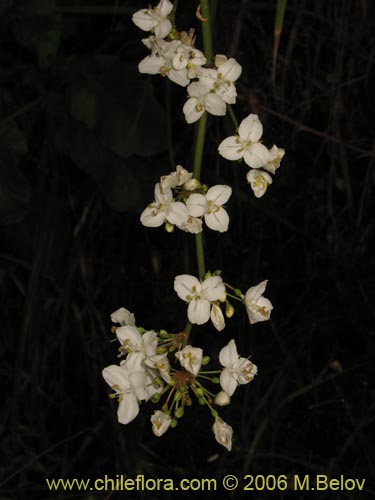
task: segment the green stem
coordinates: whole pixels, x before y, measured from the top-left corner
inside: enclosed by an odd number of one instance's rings
[[[227,105],[227,106],[229,113],[230,116],[232,120],[235,126],[237,132],[239,126],[238,121],[234,113],[231,105]]]
[[[203,43],[204,53],[208,64],[211,64],[213,61],[212,33],[211,32],[211,21],[209,5],[209,0],[200,0],[200,13],[203,19],[206,19],[202,23],[202,29]]]
[[[196,143],[195,148],[194,158],[193,177],[199,181],[200,179],[202,164],[203,153],[205,140],[207,119],[207,113],[205,112],[200,119],[198,123],[198,127]]]
[[[198,268],[198,270],[199,280],[203,280],[206,273],[205,268],[205,260],[204,253],[203,240],[202,233],[195,234],[196,250]]]

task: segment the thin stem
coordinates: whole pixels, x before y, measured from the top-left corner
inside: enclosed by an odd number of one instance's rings
[[[209,5],[209,0],[200,0],[200,12],[202,19],[202,29],[203,43],[204,53],[207,60],[208,64],[212,64],[213,60],[212,33],[211,32],[211,21]]]
[[[196,250],[198,268],[198,270],[199,280],[203,280],[206,273],[205,266],[205,260],[204,253],[203,240],[202,233],[195,234]]]
[[[234,125],[237,131],[239,126],[238,121],[235,115],[231,105],[229,105],[227,106],[229,113],[229,114],[232,120]]]
[[[198,127],[196,143],[195,147],[194,160],[194,164],[193,177],[199,181],[201,173],[203,153],[205,140],[207,119],[207,113],[205,112],[200,119],[198,123]]]

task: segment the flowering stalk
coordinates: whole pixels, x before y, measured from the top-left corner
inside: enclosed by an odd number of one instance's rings
[[[154,199],[141,213],[140,222],[149,229],[164,226],[169,233],[176,228],[195,235],[198,275],[178,274],[174,281],[174,289],[180,299],[185,302],[188,321],[183,331],[170,333],[163,329],[156,331],[137,327],[134,315],[122,307],[111,315],[112,321],[119,325],[112,328],[120,344],[118,357],[122,358],[119,365],[112,365],[103,369],[103,377],[113,391],[110,397],[118,400],[118,421],[126,425],[137,416],[141,402],[150,400],[161,407],[151,416],[152,430],[158,437],[177,425],[187,408],[195,401],[208,410],[214,420],[212,429],[218,443],[231,451],[233,430],[219,415],[213,405],[220,407],[228,405],[237,387],[251,382],[257,374],[257,367],[247,358],[239,356],[234,338],[220,350],[218,360],[222,368],[218,370],[216,364],[203,368],[211,363],[211,357],[203,354],[203,350],[190,344],[189,339],[193,325],[204,325],[210,321],[217,331],[221,332],[235,312],[230,300],[240,302],[245,308],[251,325],[268,320],[274,306],[264,295],[268,280],[249,287],[245,294],[236,286],[223,281],[220,270],[206,273],[203,240],[203,226],[222,233],[228,230],[230,220],[225,206],[232,194],[232,187],[220,184],[209,187],[201,183],[201,176],[206,135],[207,113],[220,117],[229,112],[235,126],[234,135],[222,140],[218,148],[219,154],[225,159],[244,163],[250,168],[247,179],[256,197],[263,197],[286,151],[274,145],[269,150],[261,141],[263,127],[257,115],[251,114],[238,123],[231,108],[237,97],[236,82],[242,71],[241,65],[234,59],[221,54],[213,56],[209,4],[209,0],[201,0],[196,14],[202,23],[204,53],[195,47],[194,29],[179,32],[175,24],[176,2],[161,0],[156,6],[139,10],[133,14],[133,21],[141,30],[152,33],[141,42],[151,51],[138,65],[140,73],[159,74],[187,90],[188,97],[182,109],[187,123],[197,123],[192,173],[179,164],[172,172],[161,176],[154,189]],[[172,152],[172,146],[169,128],[169,145]]]

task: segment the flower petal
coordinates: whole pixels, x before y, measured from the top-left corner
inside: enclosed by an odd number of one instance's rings
[[[253,168],[257,168],[261,167],[267,163],[269,159],[269,151],[263,144],[259,143],[253,143],[245,148],[244,156],[244,160],[247,165]]]
[[[139,412],[139,408],[138,401],[136,396],[132,394],[128,394],[120,401],[117,414],[119,423],[123,424],[127,424],[133,420],[137,416]]]
[[[242,121],[239,127],[239,135],[242,141],[246,141],[257,142],[261,137],[263,133],[263,127],[258,117],[259,116],[255,114],[251,114]]]
[[[232,189],[230,186],[224,185],[216,185],[212,187],[207,191],[206,196],[207,200],[212,201],[217,205],[221,206],[225,204],[229,199],[232,193]]]
[[[222,348],[219,354],[219,360],[221,365],[225,367],[230,367],[234,366],[234,365],[238,359],[238,354],[236,345],[234,340],[232,339],[226,346]]]
[[[226,103],[218,95],[211,93],[209,93],[205,98],[205,109],[211,114],[217,116],[224,116],[226,113]]]
[[[201,291],[201,284],[197,278],[191,275],[183,274],[184,275],[179,275],[175,277],[174,284],[174,289],[179,297],[186,302],[188,296],[193,294],[193,286],[197,291]]]
[[[239,160],[243,157],[244,153],[244,149],[238,137],[239,136],[230,136],[222,141],[219,146],[218,151],[221,156],[229,160],[234,161]]]
[[[139,62],[138,67],[139,72],[145,74],[156,74],[160,73],[160,69],[164,64],[164,58],[157,55],[149,55]]]
[[[195,194],[190,195],[186,203],[186,205],[189,215],[191,215],[195,217],[199,217],[201,216],[206,212],[207,208],[207,200],[205,196],[204,195],[195,193]]]
[[[229,226],[229,216],[225,209],[221,208],[218,211],[214,211],[211,213],[205,215],[205,223],[210,229],[218,231],[222,233],[227,231]]]
[[[232,396],[236,389],[238,385],[236,380],[235,379],[232,375],[229,369],[226,368],[221,372],[220,377],[220,384],[222,388],[228,395],[228,396]]]
[[[194,300],[189,303],[188,310],[188,318],[191,323],[200,325],[205,323],[209,320],[210,316],[210,304],[208,300],[202,299],[197,299],[199,300]]]
[[[202,286],[202,295],[210,301],[216,301],[222,299],[225,295],[225,287],[222,280],[221,276],[211,276],[203,281]]]

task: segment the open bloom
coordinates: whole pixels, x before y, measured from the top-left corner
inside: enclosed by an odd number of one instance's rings
[[[205,223],[209,228],[220,232],[224,232],[228,230],[229,222],[229,217],[227,212],[223,207],[230,197],[232,192],[231,186],[221,185],[217,185],[210,188],[205,195],[197,193],[192,194],[188,199],[186,205],[189,215],[196,217],[204,216]]]
[[[270,152],[264,145],[259,142],[263,132],[263,127],[257,115],[255,114],[251,114],[241,122],[238,131],[238,135],[228,137],[221,142],[218,149],[220,155],[229,160],[239,160],[243,158],[246,164],[253,168],[258,168],[264,166],[270,159]]]
[[[103,369],[102,374],[104,379],[114,392],[112,397],[117,397],[119,404],[117,415],[118,415],[118,421],[123,424],[126,424],[133,420],[137,415],[139,411],[139,401],[141,400],[148,399],[148,394],[145,388],[146,374],[141,371],[132,372],[124,365],[120,366],[112,365]]]
[[[177,166],[175,171],[161,177],[160,180],[160,184],[162,191],[168,190],[169,189],[173,189],[184,184],[191,179],[193,174],[189,172],[180,165]]]
[[[161,0],[155,8],[142,9],[134,13],[132,17],[134,24],[144,31],[154,31],[157,38],[165,38],[170,32],[172,28],[172,24],[167,18],[173,8],[173,4],[168,0]]]
[[[224,301],[226,297],[225,287],[220,276],[213,276],[206,279],[201,283],[196,277],[185,274],[176,277],[174,283],[174,288],[180,298],[188,303],[188,319],[193,324],[204,324],[210,319],[211,303],[219,300]]]
[[[166,189],[163,191],[159,182],[155,187],[155,201],[150,204],[142,213],[140,219],[142,224],[147,227],[157,227],[162,225],[166,220],[171,224],[179,226],[183,225],[187,220],[189,215],[185,204],[181,202],[175,202],[173,196],[171,189]]]
[[[246,358],[240,357],[238,354],[236,345],[233,339],[223,348],[222,348],[219,354],[219,361],[224,368],[220,376],[220,384],[223,390],[231,397],[238,385],[245,384],[252,381],[257,372],[257,367]]]
[[[197,376],[201,368],[203,356],[203,350],[200,348],[192,347],[191,345],[187,345],[181,350],[175,353],[176,358],[178,359],[182,367],[189,372],[195,376]]]
[[[272,179],[271,175],[266,172],[262,170],[255,169],[251,169],[247,175],[247,180],[251,187],[256,197],[258,198],[262,197],[265,193],[269,184],[272,184]]]
[[[218,116],[224,116],[226,113],[226,105],[222,98],[214,93],[211,85],[204,82],[200,81],[191,83],[187,88],[189,97],[183,107],[183,110],[187,123],[192,123],[200,119],[204,112],[206,111],[211,114]]]
[[[143,363],[147,358],[155,355],[157,351],[157,334],[153,331],[148,331],[143,334],[140,333],[136,327],[130,326],[126,326],[116,329],[116,335],[122,346],[121,350],[127,354],[125,362],[130,369],[134,370],[139,369],[143,369]]]
[[[234,104],[236,101],[237,92],[234,83],[239,77],[242,71],[242,68],[238,62],[233,58],[228,59],[224,56],[220,55],[215,57],[215,64],[218,69],[202,69],[199,75],[199,79],[206,82],[213,88],[216,95],[220,96],[225,103],[230,104]]]
[[[272,173],[273,174],[275,174],[276,170],[279,168],[281,161],[285,154],[285,150],[283,148],[279,148],[275,145],[273,145],[269,150],[269,159],[266,164],[264,164],[262,168]]]
[[[154,414],[151,416],[152,430],[154,434],[158,437],[162,436],[169,428],[171,424],[171,416],[167,413],[159,410],[155,410]]]
[[[263,296],[268,280],[265,280],[255,286],[248,289],[244,298],[244,302],[246,306],[247,311],[250,323],[253,324],[261,321],[265,321],[269,319],[271,312],[273,308],[272,303],[268,299]]]
[[[214,433],[216,441],[223,446],[230,452],[232,448],[232,442],[233,430],[231,426],[226,423],[219,417],[217,417],[213,425],[212,429]]]
[[[111,321],[114,323],[118,323],[122,326],[126,326],[127,325],[131,326],[135,326],[135,317],[133,313],[122,307],[117,310],[111,314]]]

